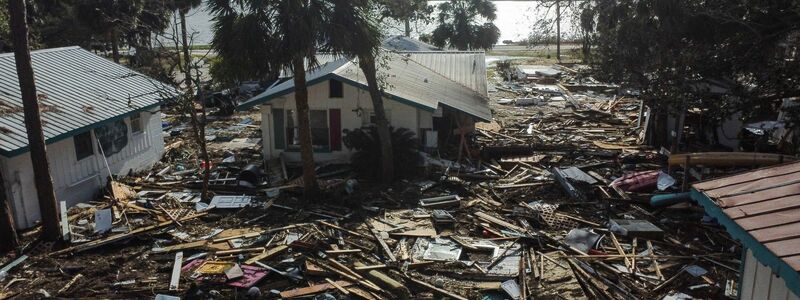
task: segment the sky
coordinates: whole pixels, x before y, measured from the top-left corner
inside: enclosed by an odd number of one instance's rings
[[[495,4],[497,8],[497,18],[494,23],[501,30],[501,37],[499,42],[506,40],[518,41],[524,39],[531,33],[533,25],[540,19],[545,18],[554,19],[555,12],[539,8],[540,1],[497,1]],[[204,7],[192,10],[187,16],[187,23],[189,32],[195,32],[194,45],[209,44],[213,35],[212,29],[212,18]],[[567,18],[562,21],[562,31],[564,36],[574,35],[575,29]],[[414,24],[415,36],[420,32],[430,32],[435,28],[435,24]],[[402,27],[398,24],[389,24],[386,34],[402,34]],[[436,5],[445,1],[429,1],[430,5]]]

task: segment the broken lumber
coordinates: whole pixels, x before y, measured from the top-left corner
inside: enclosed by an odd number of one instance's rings
[[[407,275],[404,275],[405,278],[410,281],[418,285],[440,294],[454,299],[462,300],[466,300],[468,299],[464,297],[453,293],[443,289],[439,288],[420,280],[415,279]]]
[[[293,298],[310,295],[316,294],[324,291],[337,288],[333,284],[329,283],[325,283],[307,287],[301,288],[284,291],[280,293],[280,298]],[[334,283],[341,287],[347,287],[353,285],[353,283],[346,281],[335,281]]]
[[[267,259],[271,257],[280,253],[289,248],[289,246],[287,245],[279,245],[275,247],[268,250],[263,253],[253,257],[244,262],[246,263],[244,264],[252,264],[261,260]]]
[[[171,225],[175,222],[171,221],[162,222],[155,225],[148,226],[135,229],[129,232],[110,236],[106,238],[89,242],[57,251],[51,253],[51,255],[73,254],[89,250],[112,243],[124,240],[149,231],[166,227]],[[206,215],[208,213],[198,213],[180,219],[180,221],[185,221]]]

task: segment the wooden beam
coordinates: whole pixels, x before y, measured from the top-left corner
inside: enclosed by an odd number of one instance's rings
[[[263,253],[253,257],[244,262],[246,263],[244,264],[252,264],[258,261],[264,260],[274,256],[284,251],[289,248],[288,245],[279,245],[275,247],[268,250]]]

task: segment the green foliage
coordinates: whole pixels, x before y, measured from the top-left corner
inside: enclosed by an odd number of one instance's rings
[[[499,40],[500,32],[498,28],[492,23],[496,18],[496,7],[490,0],[451,0],[439,5],[438,25],[432,33],[430,40],[433,44],[439,47],[449,46],[460,50],[489,49]]]
[[[373,178],[379,178],[381,175],[381,148],[377,130],[375,126],[364,129],[344,130],[343,143],[347,148],[357,150],[351,159],[354,170],[364,177]],[[419,158],[418,147],[419,143],[413,131],[403,128],[391,129],[391,137],[393,148],[395,177],[401,178],[413,176],[417,168]]]
[[[706,1],[676,0],[598,0],[586,8],[581,23],[585,31],[591,33],[594,45],[593,56],[599,79],[621,82],[640,89],[644,98],[653,104],[674,111],[689,107],[702,109],[707,117],[719,120],[736,112],[743,112],[745,116],[761,107],[775,107],[775,101],[785,98],[800,96],[800,52],[796,49],[800,41],[800,5],[798,1],[741,1],[735,2],[718,0]]]
[[[383,18],[390,18],[395,20],[404,22],[410,26],[410,23],[421,21],[426,24],[430,22],[433,11],[433,6],[429,5],[426,0],[376,0],[379,6],[380,13]],[[410,28],[406,28],[406,30],[410,30]]]
[[[320,51],[342,56],[355,56],[375,53],[381,41],[380,32],[370,14],[373,7],[372,1],[362,0],[348,1],[344,0],[278,1],[244,0],[240,1],[212,0],[207,3],[214,18],[214,35],[212,46],[229,67],[225,72],[218,72],[224,76],[223,81],[250,79],[265,81],[276,78],[280,70],[291,67],[292,60],[297,57],[303,58],[312,66],[317,65],[316,54]]]

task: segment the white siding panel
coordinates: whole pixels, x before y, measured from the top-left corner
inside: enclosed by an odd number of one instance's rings
[[[783,300],[788,299],[788,294],[790,293],[786,285],[785,281],[778,277],[773,273],[771,277],[771,282],[769,290],[769,299],[778,299]]]
[[[48,160],[57,201],[66,201],[69,206],[95,199],[100,190],[105,184],[108,174],[105,163],[95,140],[94,155],[78,161],[76,157],[74,142],[73,138],[67,138],[47,145]],[[40,218],[37,193],[33,179],[30,154],[26,153],[10,158],[3,158],[3,171],[7,189],[12,200],[12,208],[17,228],[28,228],[34,225]],[[139,170],[150,166],[159,160],[164,150],[163,138],[161,132],[160,112],[143,112],[142,117],[144,131],[140,134],[129,135],[129,144],[118,153],[109,157],[109,163],[113,172],[126,174],[131,170]],[[129,119],[124,120],[129,124]]]
[[[757,262],[752,253],[748,248],[745,258],[743,274],[741,274],[742,277],[740,291],[740,299],[744,300],[748,300],[753,299],[753,291],[756,272],[757,266]]]
[[[770,268],[758,262],[756,264],[756,268],[754,284],[753,291],[753,299],[770,299],[769,295],[772,276],[772,273]]]

